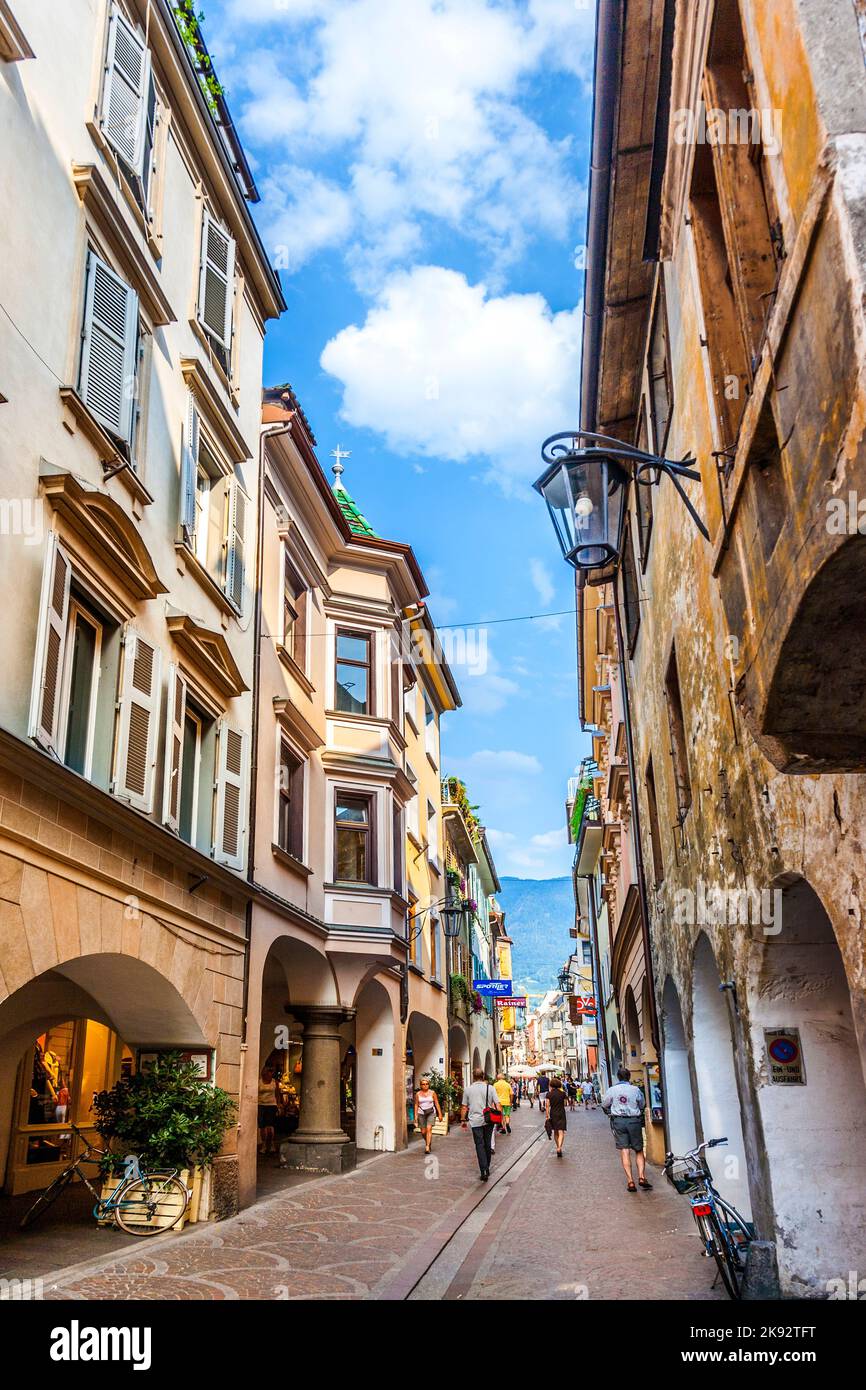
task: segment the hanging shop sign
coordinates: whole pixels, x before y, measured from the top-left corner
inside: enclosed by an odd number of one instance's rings
[[[513,983],[511,979],[473,979],[473,986],[474,990],[483,996],[511,996]]]
[[[192,1063],[196,1066],[199,1077],[204,1081],[214,1081],[214,1049],[195,1049],[189,1050],[166,1047],[157,1049],[149,1048],[140,1048],[137,1052],[137,1070],[141,1070],[153,1062],[178,1053],[181,1061],[187,1063]]]
[[[527,1001],[526,996],[497,996],[496,1001],[497,1006],[504,1008],[510,1007],[515,1008],[525,1008]]]
[[[576,1010],[583,1014],[595,1015],[597,1011],[596,1008],[596,1001],[594,995],[575,995]]]
[[[771,1084],[806,1084],[806,1080],[799,1033],[797,1029],[776,1028],[764,1030],[769,1078]]]

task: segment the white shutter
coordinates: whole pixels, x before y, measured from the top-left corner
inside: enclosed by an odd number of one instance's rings
[[[145,148],[145,123],[147,116],[147,100],[151,84],[150,57],[143,41],[121,13],[113,4],[110,18],[101,117],[101,124],[106,138],[133,172],[142,177]]]
[[[66,644],[71,573],[71,564],[55,533],[49,534],[43,576],[35,658],[29,734],[43,747],[59,755],[57,740],[61,724],[60,696]]]
[[[218,737],[215,821],[213,856],[217,861],[236,869],[243,869],[245,818],[244,794],[246,738],[242,732],[222,721],[219,726]]]
[[[231,345],[234,281],[235,243],[228,233],[222,229],[206,208],[203,215],[200,278],[198,304],[198,318],[215,339],[228,350]]]
[[[193,394],[190,390],[188,397],[187,421],[184,430],[181,463],[180,498],[180,520],[182,536],[185,543],[194,549],[196,524],[196,496],[199,450],[199,417]]]
[[[112,791],[142,811],[150,812],[152,808],[157,739],[158,699],[159,695],[161,652],[128,627],[125,637],[120,677],[120,690],[117,711],[117,730]]]
[[[163,822],[173,831],[178,832],[181,787],[183,774],[183,757],[185,712],[187,692],[187,682],[176,665],[172,663],[168,669],[168,679],[166,695],[164,783],[163,790]]]
[[[243,604],[245,564],[244,553],[244,543],[248,500],[238,481],[233,479],[229,485],[226,524],[226,556],[224,572],[224,588],[227,595],[238,611],[242,611]]]
[[[79,393],[96,419],[113,433],[131,442],[135,389],[137,341],[138,337],[138,298],[135,292],[104,262],[91,250],[88,257]]]

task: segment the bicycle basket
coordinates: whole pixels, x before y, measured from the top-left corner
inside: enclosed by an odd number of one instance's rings
[[[681,1158],[677,1158],[665,1168],[665,1174],[678,1193],[686,1194],[703,1184],[706,1178],[705,1170],[699,1165]]]

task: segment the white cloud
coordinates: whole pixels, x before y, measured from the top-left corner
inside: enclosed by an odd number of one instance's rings
[[[537,757],[512,750],[498,750],[483,749],[476,751],[465,760],[465,765],[471,769],[479,769],[495,775],[509,775],[515,773],[526,775],[540,774],[543,769]]]
[[[568,837],[565,824],[549,831],[533,835],[530,842],[535,847],[541,849],[558,849],[568,843]]]
[[[519,692],[520,686],[514,681],[499,675],[488,669],[483,678],[464,681],[461,687],[464,711],[471,716],[492,715],[500,712],[506,705],[512,696]]]
[[[338,177],[354,208],[351,269],[363,288],[421,238],[420,223],[433,218],[483,245],[492,276],[516,261],[538,234],[565,241],[584,194],[574,175],[573,138],[553,139],[522,105],[537,72],[565,74],[584,68],[592,51],[592,16],[563,0],[539,0],[502,4],[487,0],[336,0],[320,5],[304,0],[229,0],[219,35],[230,56],[219,67],[245,138],[264,146],[291,150],[291,163],[320,170],[327,159],[329,178]],[[402,223],[399,234],[382,238],[386,217]],[[269,191],[263,189],[265,225],[272,221]],[[317,249],[313,227],[306,241],[308,256]]]
[[[368,427],[384,435],[390,448],[459,462],[488,460],[488,473],[509,492],[519,480],[521,486],[538,471],[538,447],[555,421],[573,418],[579,359],[581,308],[553,313],[541,294],[489,295],[484,284],[471,285],[463,274],[430,264],[390,275],[362,325],[347,326],[327,343],[320,359],[322,367],[343,384],[341,418],[354,427]]]
[[[337,185],[322,177],[296,166],[280,165],[272,168],[261,184],[262,194],[268,198],[268,212],[264,222],[264,233],[267,246],[277,268],[291,272],[304,263],[314,251],[344,242],[349,233],[354,215],[351,200]]]
[[[546,605],[554,601],[555,589],[550,568],[541,559],[533,558],[530,561],[530,578],[540,602]]]

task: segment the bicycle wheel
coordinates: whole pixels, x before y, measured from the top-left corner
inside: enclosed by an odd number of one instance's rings
[[[56,1199],[71,1181],[73,1175],[72,1170],[65,1170],[43,1191],[21,1220],[19,1224],[19,1229],[24,1229],[31,1225]]]
[[[721,1228],[717,1215],[714,1213],[709,1216],[701,1216],[695,1218],[708,1254],[714,1258],[727,1293],[732,1300],[739,1300],[742,1295],[742,1286],[745,1270],[737,1254],[732,1252]]]
[[[128,1234],[139,1236],[155,1235],[174,1228],[185,1214],[189,1201],[189,1191],[179,1179],[163,1175],[150,1175],[134,1182],[124,1189],[114,1210],[115,1219],[119,1227]]]

